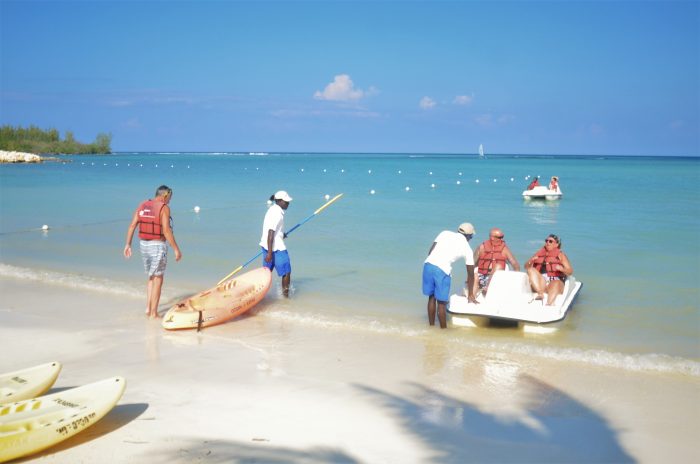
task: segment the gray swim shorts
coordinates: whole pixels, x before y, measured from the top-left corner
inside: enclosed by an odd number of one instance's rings
[[[157,240],[140,240],[140,250],[145,270],[149,277],[156,276],[162,276],[165,271],[167,263],[167,246],[166,242]]]

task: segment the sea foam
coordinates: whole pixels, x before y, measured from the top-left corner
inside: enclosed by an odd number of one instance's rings
[[[79,274],[74,274],[45,270],[25,268],[2,263],[0,263],[0,277],[8,277],[22,280],[54,285],[67,288],[81,290],[85,290],[135,298],[144,298],[144,288],[124,282],[117,281]]]

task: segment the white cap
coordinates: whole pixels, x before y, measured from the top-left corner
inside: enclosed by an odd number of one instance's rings
[[[286,191],[279,191],[274,194],[274,199],[277,200],[282,200],[287,202],[291,202],[293,200],[292,199]]]

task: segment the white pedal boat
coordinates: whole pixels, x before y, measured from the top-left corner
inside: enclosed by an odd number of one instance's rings
[[[545,305],[546,300],[535,300],[536,294],[532,292],[527,274],[523,272],[518,272],[506,270],[499,270],[494,273],[486,296],[480,294],[477,298],[479,304],[469,303],[466,296],[454,294],[450,297],[448,310],[453,326],[472,327],[483,327],[491,325],[505,325],[516,326],[527,333],[550,333],[558,330],[565,318],[570,307],[582,286],[572,275],[567,278],[563,294],[559,295],[552,306]]]
[[[546,186],[539,185],[529,190],[522,191],[522,195],[525,200],[537,199],[552,200],[557,200],[561,198],[563,194],[561,189],[551,190]]]

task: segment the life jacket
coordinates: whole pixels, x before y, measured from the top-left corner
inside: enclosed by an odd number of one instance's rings
[[[502,268],[505,269],[506,261],[506,257],[503,252],[506,246],[505,241],[501,240],[500,246],[498,245],[494,245],[491,240],[487,240],[482,243],[483,251],[479,254],[478,269],[478,273],[484,275],[489,274],[494,268],[495,263],[501,262],[503,264]]]
[[[554,277],[563,277],[567,276],[561,271],[553,269],[556,264],[563,264],[560,258],[561,250],[557,248],[549,252],[543,247],[536,254],[532,262],[533,266],[537,268],[542,273],[546,270],[547,276]]]
[[[150,199],[143,202],[137,209],[139,218],[138,222],[139,226],[139,238],[143,240],[163,240],[165,239],[162,228],[160,217],[161,211],[165,204],[162,200],[156,200]]]

